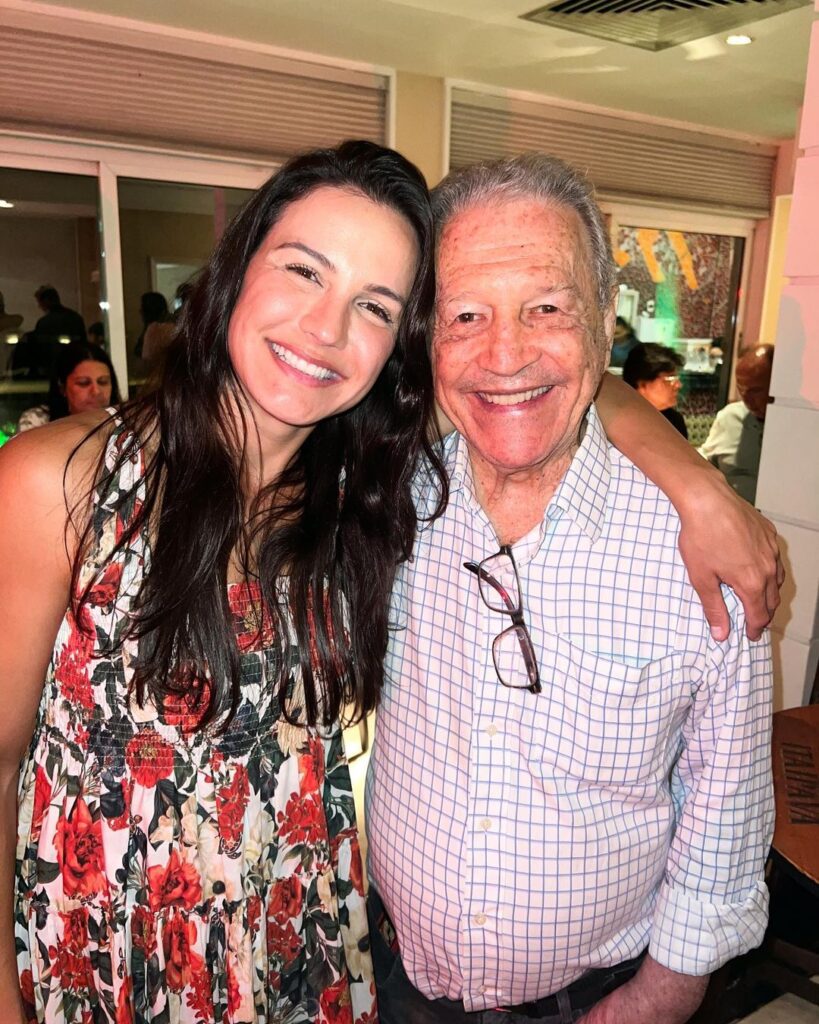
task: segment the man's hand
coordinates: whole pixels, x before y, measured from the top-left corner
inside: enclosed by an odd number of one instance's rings
[[[730,619],[720,591],[720,583],[725,583],[734,590],[745,609],[747,634],[752,641],[758,639],[780,603],[779,591],[785,576],[778,546],[776,529],[771,523],[731,489],[720,475],[711,475],[707,487],[702,480],[692,501],[678,508],[681,520],[679,549],[692,583],[699,596],[714,639],[720,641],[728,638]]]
[[[709,976],[702,977],[685,975],[667,969],[648,956],[633,978],[605,998],[582,1017],[582,1024],[680,1024],[685,1024],[698,1008],[705,994]]]

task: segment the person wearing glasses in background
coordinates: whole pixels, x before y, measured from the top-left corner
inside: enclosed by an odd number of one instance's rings
[[[679,374],[685,362],[682,356],[672,348],[654,343],[638,343],[629,353],[623,365],[623,380],[637,391],[652,405],[688,440],[688,434],[684,417],[675,409],[681,385]]]
[[[770,643],[732,590],[724,590],[731,627],[698,599],[679,554],[688,529],[660,489],[607,441],[593,400],[608,362],[615,317],[614,269],[603,218],[585,178],[558,159],[530,156],[455,172],[432,193],[437,225],[437,306],[431,348],[437,400],[457,430],[443,442],[451,496],[444,514],[420,530],[412,559],[401,568],[395,591],[392,634],[367,786],[371,933],[381,1024],[453,1022],[569,1024],[682,1024],[699,1006],[711,971],[760,942],[768,919],[763,868],[773,828],[769,744],[771,689]],[[689,477],[714,470],[658,419],[653,437],[631,437],[635,460],[657,445],[679,449]],[[682,509],[686,494],[672,492],[681,465],[672,463],[659,484]],[[418,500],[436,501],[432,483]]]

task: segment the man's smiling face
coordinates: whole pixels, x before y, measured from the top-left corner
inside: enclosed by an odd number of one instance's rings
[[[449,221],[442,232],[437,255],[437,299],[432,351],[436,398],[467,442],[472,461],[504,476],[536,471],[548,462],[569,461],[577,445],[582,419],[593,397],[605,367],[614,319],[613,309],[600,313],[586,228],[573,209],[531,198],[510,199],[499,197],[467,208]]]

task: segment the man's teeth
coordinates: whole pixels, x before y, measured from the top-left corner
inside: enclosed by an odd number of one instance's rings
[[[490,393],[480,393],[480,397],[485,401],[491,404],[504,405],[511,405],[522,404],[542,395],[551,390],[552,386],[550,385],[524,391],[506,394]]]
[[[328,369],[309,362],[282,346],[271,342],[271,347],[274,352],[282,361],[304,373],[317,379],[326,380],[337,378],[339,375]]]

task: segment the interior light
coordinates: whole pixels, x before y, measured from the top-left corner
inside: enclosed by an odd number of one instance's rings
[[[18,344],[19,340],[19,335],[11,333],[6,335],[6,343],[10,345],[14,345]]]
[[[6,209],[10,209],[14,207],[14,203],[0,198],[0,208]]]
[[[725,40],[728,45],[737,46],[741,46],[751,44],[753,41],[752,37],[746,34],[731,34]]]
[[[71,343],[71,338],[67,336],[60,336],[58,340],[60,344],[67,345]]]
[[[105,311],[109,310],[110,306],[110,304],[106,301],[100,301],[99,304],[99,308],[104,311]]]

